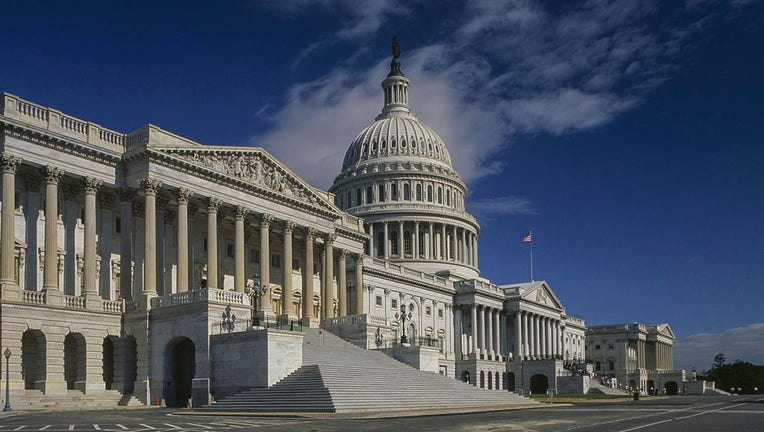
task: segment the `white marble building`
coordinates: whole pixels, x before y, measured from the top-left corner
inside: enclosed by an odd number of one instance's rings
[[[206,146],[151,125],[124,134],[5,93],[0,101],[0,156],[3,162],[0,225],[0,350],[11,349],[9,384],[14,391],[61,395],[72,389],[94,395],[113,393],[132,395],[143,404],[161,398],[180,406],[193,394],[195,404],[208,402],[216,392],[237,387],[231,380],[267,387],[285,375],[300,362],[292,332],[268,334],[274,345],[258,372],[231,373],[230,349],[210,342],[224,330],[241,333],[251,326],[251,300],[257,300],[256,315],[262,324],[278,322],[292,330],[297,326],[323,327],[359,345],[400,355],[401,337],[406,334],[406,361],[486,389],[525,392],[570,387],[565,363],[584,359],[585,323],[570,315],[545,281],[498,285],[480,276],[478,254],[479,224],[465,209],[467,189],[452,166],[445,142],[414,115],[409,105],[409,83],[395,55],[389,75],[382,81],[382,113],[350,143],[340,172],[328,193],[309,185],[260,147]],[[225,339],[243,352],[262,352],[247,346],[246,336]]]

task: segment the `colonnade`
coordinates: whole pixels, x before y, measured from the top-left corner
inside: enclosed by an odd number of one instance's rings
[[[656,369],[661,370],[673,370],[673,349],[672,345],[660,342],[656,342],[655,345]]]
[[[452,261],[475,267],[477,266],[478,260],[477,234],[473,231],[459,226],[448,224],[423,221],[383,221],[367,223],[367,230],[370,237],[368,251],[372,256],[385,259],[396,258],[402,259],[406,258],[431,260]]]
[[[563,345],[562,341],[563,333],[563,328],[561,320],[553,317],[546,316],[528,311],[520,311],[514,314],[515,324],[515,340],[521,342],[515,344],[515,358],[521,358],[527,360],[549,359],[562,358],[563,350]]]

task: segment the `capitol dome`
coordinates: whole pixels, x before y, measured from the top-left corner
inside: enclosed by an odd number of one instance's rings
[[[447,147],[435,131],[420,121],[408,105],[410,81],[400,70],[398,43],[393,39],[393,58],[390,71],[382,83],[384,102],[381,112],[374,121],[356,136],[346,152],[340,174],[335,179],[330,191],[335,194],[335,202],[341,209],[364,219],[366,230],[371,238],[367,245],[367,253],[374,257],[399,263],[426,272],[466,278],[478,277],[477,236],[480,227],[473,216],[466,212],[464,204],[467,188],[453,167]]]

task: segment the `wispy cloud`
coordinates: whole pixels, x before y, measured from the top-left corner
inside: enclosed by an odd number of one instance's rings
[[[504,196],[492,198],[468,201],[468,206],[471,212],[475,214],[480,220],[488,219],[499,216],[525,215],[538,213],[535,203],[528,199],[517,196]]]
[[[729,362],[739,359],[757,364],[764,364],[764,323],[755,323],[750,325],[731,329],[718,333],[703,333],[691,335],[674,343],[675,368],[683,368],[689,371],[693,366],[699,371],[710,368],[716,354],[723,353]]]
[[[659,13],[659,3],[624,0],[589,0],[559,11],[533,0],[498,1],[477,0],[467,3],[456,21],[450,20],[433,29],[449,35],[439,43],[412,48],[403,40],[402,69],[411,80],[410,101],[419,118],[439,133],[450,150],[455,167],[467,183],[501,171],[503,166],[494,156],[518,134],[546,133],[563,135],[601,126],[639,104],[645,93],[666,80],[678,66],[676,56],[689,43],[690,37],[708,26],[702,19],[703,4],[672,9],[668,15]],[[282,108],[273,112],[271,132],[252,138],[253,145],[263,145],[312,183],[327,188],[339,170],[339,164],[354,134],[362,129],[379,111],[383,102],[379,84],[386,72],[387,53],[381,53],[377,64],[355,67],[348,63],[312,81],[293,85]],[[353,39],[376,33],[393,14],[408,14],[412,11],[394,8],[391,1],[364,1],[351,8],[347,0],[323,0],[318,4],[346,11],[351,18],[328,37]],[[298,63],[306,56],[303,52],[296,58]],[[316,43],[305,48],[314,52]]]

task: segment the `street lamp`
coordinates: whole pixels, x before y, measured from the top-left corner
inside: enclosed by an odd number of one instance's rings
[[[11,406],[9,400],[9,359],[11,355],[11,351],[8,347],[4,352],[4,356],[6,360],[6,375],[5,402],[3,412],[8,412],[12,411]]]
[[[252,309],[251,315],[252,323],[252,327],[256,327],[260,325],[260,319],[257,310],[259,306],[259,299],[267,292],[268,288],[264,286],[261,286],[261,281],[258,274],[256,272],[253,276],[253,281],[251,285],[245,285],[245,293],[249,296]]]
[[[410,310],[407,316],[406,311],[406,306],[403,304],[401,304],[401,313],[395,313],[396,320],[402,321],[401,322],[402,329],[401,344],[407,343],[406,330],[406,321],[411,319],[412,313]]]

